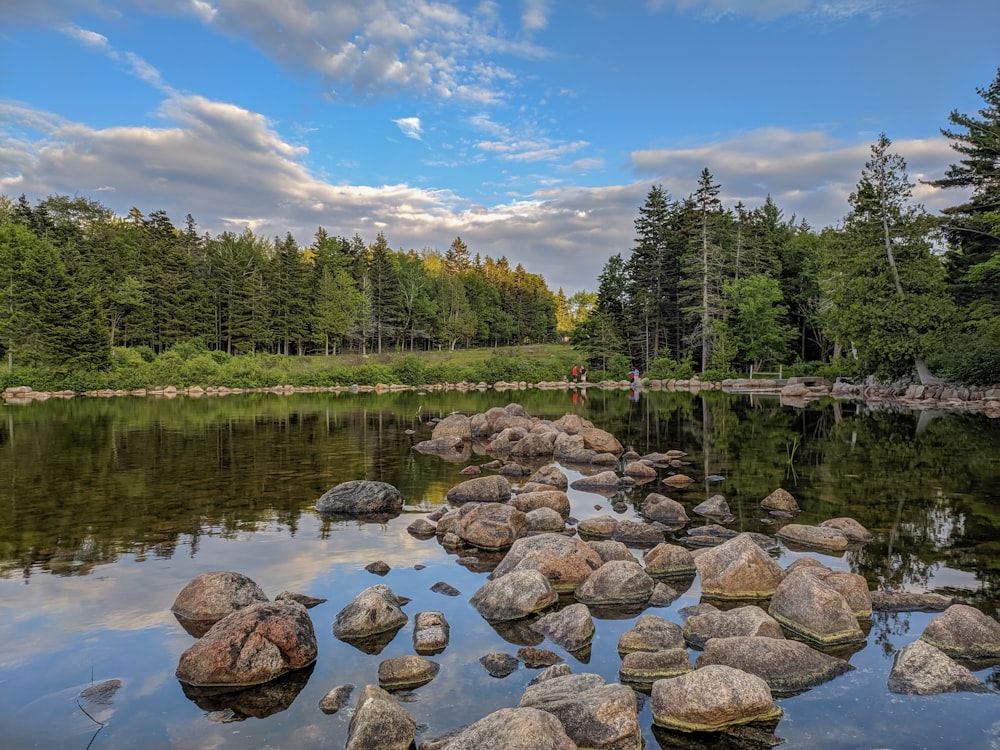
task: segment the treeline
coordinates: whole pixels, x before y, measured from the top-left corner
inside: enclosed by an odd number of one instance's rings
[[[604,267],[591,315],[573,332],[573,340],[600,369],[623,369],[633,364],[652,376],[720,379],[754,370],[854,375],[890,380],[919,376],[923,383],[937,376],[968,383],[1000,383],[1000,70],[990,88],[978,90],[986,105],[975,115],[951,113],[952,129],[941,130],[960,159],[930,186],[963,189],[966,200],[933,217],[914,201],[905,163],[883,133],[873,146],[840,225],[815,233],[806,222],[787,217],[769,196],[762,207],[723,209],[719,197],[720,187],[706,167],[694,193],[683,199],[673,198],[659,186],[651,188],[635,222],[635,242],[628,256],[614,255]]]
[[[359,238],[333,237],[320,227],[309,246],[301,247],[291,234],[271,239],[246,230],[241,233],[199,234],[190,214],[182,227],[175,226],[163,210],[144,215],[136,208],[121,218],[98,202],[81,197],[51,196],[32,206],[22,195],[17,201],[0,195],[0,351],[8,366],[89,370],[105,366],[113,347],[145,348],[156,355],[184,341],[200,340],[211,350],[230,354],[331,354],[345,348],[362,353],[535,343],[555,340],[557,311],[566,299],[549,291],[542,277],[500,258],[473,256],[460,237],[445,252],[392,250],[381,232],[370,244]]]

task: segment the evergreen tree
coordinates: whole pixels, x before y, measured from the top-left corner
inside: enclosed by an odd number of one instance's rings
[[[368,266],[369,294],[371,325],[376,353],[382,354],[383,345],[397,336],[402,318],[402,296],[400,286],[398,264],[381,231],[369,249]]]

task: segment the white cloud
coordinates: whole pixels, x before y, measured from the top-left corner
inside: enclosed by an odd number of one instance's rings
[[[876,17],[886,10],[890,0],[648,0],[647,5],[650,9],[656,11],[672,5],[680,13],[691,12],[711,18],[720,18],[732,16],[745,16],[760,20],[769,20],[792,15],[796,15],[817,18],[846,18],[858,16]]]
[[[420,117],[407,117],[392,120],[406,137],[421,141],[422,131],[422,127]]]

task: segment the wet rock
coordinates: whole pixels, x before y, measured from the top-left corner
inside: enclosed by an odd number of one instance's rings
[[[510,505],[526,513],[541,508],[549,508],[564,516],[568,515],[570,510],[570,502],[566,492],[559,490],[551,490],[549,491],[541,491],[521,493],[512,498],[509,502]]]
[[[386,576],[391,569],[388,564],[381,560],[376,560],[364,567],[366,571],[381,576]]]
[[[945,693],[965,691],[980,693],[988,692],[986,686],[967,668],[954,661],[938,648],[922,640],[918,640],[901,649],[896,655],[888,680],[888,688],[890,692],[911,695],[935,695]]]
[[[570,652],[579,650],[590,644],[595,632],[595,626],[589,610],[585,604],[576,603],[558,611],[545,615],[532,625],[533,629],[544,636],[554,644]]]
[[[655,479],[657,475],[656,469],[649,464],[641,460],[629,462],[625,467],[623,473],[638,479]]]
[[[417,654],[438,654],[448,646],[450,635],[450,627],[443,612],[431,610],[417,613],[414,619],[413,641],[414,649]]]
[[[116,694],[123,684],[120,679],[110,679],[91,685],[80,691],[78,697],[83,701],[94,706],[103,707],[111,705]]]
[[[585,542],[590,547],[598,554],[603,562],[607,562],[613,560],[632,560],[636,559],[626,545],[619,541],[605,540],[590,540]]]
[[[653,592],[647,602],[647,607],[664,607],[668,606],[680,596],[683,591],[678,591],[674,588],[662,582],[657,581],[655,585]]]
[[[619,669],[619,678],[621,682],[643,689],[648,689],[656,680],[672,678],[691,671],[691,665],[688,651],[683,647],[652,652],[648,651],[637,651],[625,654]]]
[[[570,666],[565,663],[560,663],[544,669],[532,678],[527,685],[536,685],[545,681],[568,675],[572,673]]]
[[[690,520],[683,506],[679,503],[666,496],[656,493],[649,493],[641,505],[641,514],[647,519],[660,522],[669,526],[680,526],[686,524]]]
[[[430,587],[431,591],[448,596],[458,596],[462,592],[453,586],[443,581],[438,581]]]
[[[461,414],[450,414],[435,425],[430,439],[435,440],[445,438],[457,438],[464,442],[468,442],[472,440],[472,424],[470,418]]]
[[[402,612],[399,598],[387,585],[378,584],[362,591],[337,614],[333,627],[334,636],[342,640],[357,640],[384,633],[395,634],[408,620],[407,615]]]
[[[639,652],[654,652],[681,649],[685,647],[681,626],[657,615],[649,614],[643,614],[637,620],[633,628],[622,633],[617,644],[618,653],[623,656],[630,653]]]
[[[459,436],[445,436],[438,438],[421,441],[413,445],[413,450],[423,454],[437,455],[448,460],[461,456],[465,458],[468,445]]]
[[[720,494],[716,494],[694,507],[691,511],[702,516],[730,519],[733,517],[730,507],[725,497]]]
[[[558,533],[545,533],[519,539],[513,544],[502,561],[494,569],[491,578],[496,579],[516,570],[536,570],[546,578],[556,592],[565,593],[572,592],[604,563],[597,553],[583,541]]]
[[[515,656],[501,652],[491,652],[480,658],[479,662],[492,677],[502,678],[507,676],[520,668],[520,662]]]
[[[533,474],[529,477],[528,482],[531,482],[550,486],[559,490],[565,491],[568,486],[568,481],[564,472],[556,466],[552,465],[548,465],[540,468]]]
[[[791,523],[783,526],[776,532],[776,536],[786,543],[823,551],[838,553],[847,549],[848,539],[838,530],[831,527],[814,526]]]
[[[772,721],[782,715],[781,709],[775,705],[766,682],[761,678],[733,668],[721,665],[709,665],[674,678],[655,681],[652,687],[651,707],[654,723],[661,727],[688,732],[718,732],[743,724]]]
[[[209,628],[224,617],[236,611],[258,602],[267,602],[268,598],[258,584],[243,574],[226,571],[202,573],[185,585],[173,602],[171,610],[188,632],[198,637],[207,632]]]
[[[329,691],[319,702],[319,707],[325,714],[334,714],[348,704],[351,695],[355,687],[353,684],[345,684],[337,687]]]
[[[562,532],[566,526],[566,521],[560,513],[548,507],[540,507],[525,513],[525,531],[530,534],[554,532]]]
[[[234,612],[220,620],[199,640],[181,655],[175,674],[180,681],[195,686],[242,686],[266,683],[294,670],[301,669],[313,663],[318,655],[318,645],[311,619],[303,606],[295,602],[259,602]]]
[[[468,503],[458,509],[458,518],[453,531],[467,544],[486,550],[500,550],[511,546],[525,532],[526,520],[523,512],[506,503]]]
[[[416,722],[396,698],[383,689],[373,685],[367,685],[362,691],[349,725],[347,742],[345,750],[408,750],[416,737]]]
[[[467,476],[477,476],[481,474],[483,470],[478,466],[472,465],[464,468],[458,472],[462,475]]]
[[[652,593],[655,583],[637,561],[612,561],[606,563],[595,571],[575,589],[574,595],[577,600],[585,604],[603,606],[646,603]]]
[[[576,750],[577,746],[568,736],[558,718],[547,712],[525,707],[521,708],[503,708],[488,715],[448,737],[442,744],[434,745],[435,750]],[[420,750],[424,750],[423,743]]]
[[[576,414],[567,414],[554,422],[552,425],[562,432],[571,435],[576,435],[585,429],[593,427],[592,423]]]
[[[855,519],[847,517],[841,517],[827,520],[820,523],[820,527],[837,529],[852,543],[866,543],[874,540],[874,535],[857,521]]]
[[[813,575],[839,592],[845,599],[853,614],[857,618],[869,618],[872,614],[872,602],[867,581],[863,576],[845,571],[816,569],[808,571]]]
[[[505,503],[511,499],[511,487],[509,482],[505,477],[496,475],[478,477],[465,481],[450,489],[446,496],[449,503],[467,503],[471,502],[486,503]]]
[[[782,488],[778,488],[773,492],[761,501],[761,507],[770,511],[779,511],[792,514],[798,513],[800,509],[794,497],[788,492]]]
[[[303,605],[308,609],[312,608],[326,602],[327,598],[319,598],[299,593],[283,591],[275,597],[275,601],[295,601]]]
[[[426,518],[417,518],[406,528],[410,534],[419,539],[428,539],[436,534],[437,527]]]
[[[387,691],[411,689],[429,683],[438,673],[441,666],[437,663],[417,655],[406,655],[383,660],[378,667],[378,678],[380,687]]]
[[[700,576],[703,595],[712,598],[732,600],[746,600],[765,599],[771,596],[781,582],[782,570],[746,533],[740,535],[714,548],[707,550],[695,558],[695,565]]]
[[[581,520],[577,526],[578,533],[582,536],[604,539],[610,539],[615,530],[619,521],[613,516],[605,514],[587,519]]]
[[[650,548],[662,543],[664,539],[663,529],[658,526],[641,521],[626,519],[618,522],[612,535],[613,541],[619,541],[631,547]]]
[[[325,492],[316,502],[315,509],[321,513],[339,515],[374,515],[385,514],[398,515],[401,511],[404,499],[398,489],[387,483],[367,480],[355,480],[342,483]]]
[[[591,427],[585,427],[579,431],[578,435],[583,438],[584,443],[584,447],[595,451],[599,453],[608,453],[618,456],[622,454],[624,449],[620,442],[610,433],[602,429]]]
[[[517,653],[517,658],[528,668],[543,668],[552,666],[562,661],[562,657],[555,653],[549,650],[530,646],[526,646],[519,649]]]
[[[516,620],[546,609],[558,600],[558,595],[544,575],[537,570],[513,570],[498,578],[488,581],[471,597],[470,602],[485,620],[493,622]]]
[[[570,739],[579,747],[615,750],[641,747],[642,735],[638,720],[635,693],[631,688],[620,684],[605,684],[601,676],[589,674],[570,675],[550,679],[527,687],[520,701],[520,707],[534,707],[552,714],[559,720]]]
[[[709,524],[704,526],[691,528],[687,530],[688,542],[693,545],[702,547],[717,546],[729,540],[734,539],[741,533],[717,524]]]
[[[861,642],[865,640],[865,636],[845,598],[836,590],[804,568],[793,572],[784,579],[774,592],[768,611],[781,625],[805,640],[826,646]]]
[[[694,480],[690,477],[683,474],[674,474],[663,479],[661,484],[678,489],[683,489],[689,486]]]
[[[853,669],[847,662],[820,652],[799,641],[769,637],[742,635],[741,636],[717,637],[707,641],[695,664],[697,668],[712,664],[729,666],[757,676],[766,682],[773,693],[790,694],[800,692],[828,681]]]
[[[873,611],[894,612],[910,612],[914,611],[933,612],[942,612],[954,603],[952,598],[934,593],[920,593],[885,591],[870,591]]]
[[[922,640],[936,647],[952,658],[971,660],[1000,658],[1000,622],[986,615],[976,608],[967,605],[955,604],[930,621],[921,636]]]
[[[548,433],[530,433],[520,440],[515,443],[511,451],[511,456],[517,458],[526,458],[533,457],[552,456],[553,452],[553,445],[556,438],[556,433],[552,432]]]
[[[683,637],[685,642],[695,648],[702,649],[710,639],[738,636],[754,636],[784,639],[784,633],[779,623],[759,606],[749,605],[728,610],[716,610],[688,617],[683,627]]]
[[[665,542],[659,544],[648,551],[645,555],[643,561],[647,573],[655,578],[679,578],[694,577],[696,570],[693,557],[686,548]]]
[[[247,687],[210,686],[204,687],[181,683],[182,690],[185,696],[208,714],[211,721],[232,722],[244,720],[251,717],[261,719],[287,710],[296,699],[308,682],[315,665],[314,663],[301,669],[293,670],[271,681]]]
[[[621,479],[614,471],[608,470],[589,476],[585,476],[572,482],[570,486],[574,489],[589,491],[615,491],[623,484]]]

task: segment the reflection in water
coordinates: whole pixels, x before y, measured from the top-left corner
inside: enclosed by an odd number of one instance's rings
[[[5,687],[0,693],[0,732],[7,747],[66,746],[65,738],[81,736],[78,710],[54,714],[52,697],[66,686],[119,674],[127,678],[116,698],[117,714],[98,739],[109,747],[150,746],[283,747],[289,750],[345,745],[347,712],[327,717],[316,706],[333,685],[375,683],[378,658],[410,654],[413,612],[442,610],[454,629],[437,679],[415,691],[408,708],[430,737],[481,717],[485,709],[514,705],[533,673],[523,668],[497,680],[478,663],[483,654],[544,643],[529,621],[489,625],[467,603],[501,556],[464,549],[444,549],[433,534],[420,539],[405,531],[411,520],[443,505],[463,466],[411,450],[431,434],[434,419],[455,411],[470,414],[516,401],[536,416],[555,420],[570,410],[591,420],[640,454],[684,451],[682,472],[696,480],[681,491],[654,483],[605,495],[569,490],[572,516],[580,521],[602,515],[633,520],[644,496],[658,489],[684,505],[693,521],[682,529],[665,529],[667,542],[690,546],[689,531],[713,525],[690,510],[713,495],[723,494],[733,516],[721,528],[752,532],[772,542],[776,528],[787,521],[762,512],[760,501],[780,486],[793,494],[802,510],[796,524],[850,516],[875,533],[875,541],[836,557],[782,547],[771,552],[784,567],[803,555],[864,576],[873,590],[935,591],[993,613],[1000,590],[1000,423],[969,415],[942,415],[930,420],[904,411],[879,411],[844,402],[782,409],[776,399],[645,391],[637,403],[625,392],[591,389],[574,403],[562,392],[244,395],[215,399],[52,400],[6,410],[0,429],[0,609],[7,631],[0,652]],[[176,691],[169,675],[190,638],[169,614],[170,603],[184,584],[202,571],[234,569],[261,581],[270,596],[286,587],[328,597],[330,603],[310,611],[321,639],[318,663],[266,686],[224,693]],[[942,697],[914,704],[887,697],[885,678],[895,652],[919,636],[934,613],[874,613],[867,642],[846,653],[856,671],[786,702],[795,719],[778,728],[794,747],[890,746],[898,750],[930,746],[981,746],[997,712],[996,695]],[[334,614],[374,579],[363,568],[377,558],[391,563],[385,582],[413,599],[408,625],[373,644],[344,644],[329,633]],[[371,522],[320,517],[313,506],[326,489],[355,478],[388,482],[402,491],[403,516]],[[641,611],[595,612],[597,635],[586,653],[566,654],[575,672],[593,671],[614,682],[620,665],[616,641]],[[650,611],[681,623],[680,611],[701,601],[699,584],[688,577],[674,603]],[[240,725],[240,737],[208,732],[205,710],[215,719],[269,718]],[[648,706],[641,717],[647,746],[677,747],[678,740],[652,728]],[[683,738],[690,747],[725,747],[732,737]],[[997,691],[998,671],[982,665],[977,676]],[[564,467],[571,482],[595,471],[592,467]],[[465,593],[452,597],[433,592],[435,581]],[[466,462],[481,465],[493,459],[473,449]],[[766,746],[767,734],[744,738],[744,746]]]

